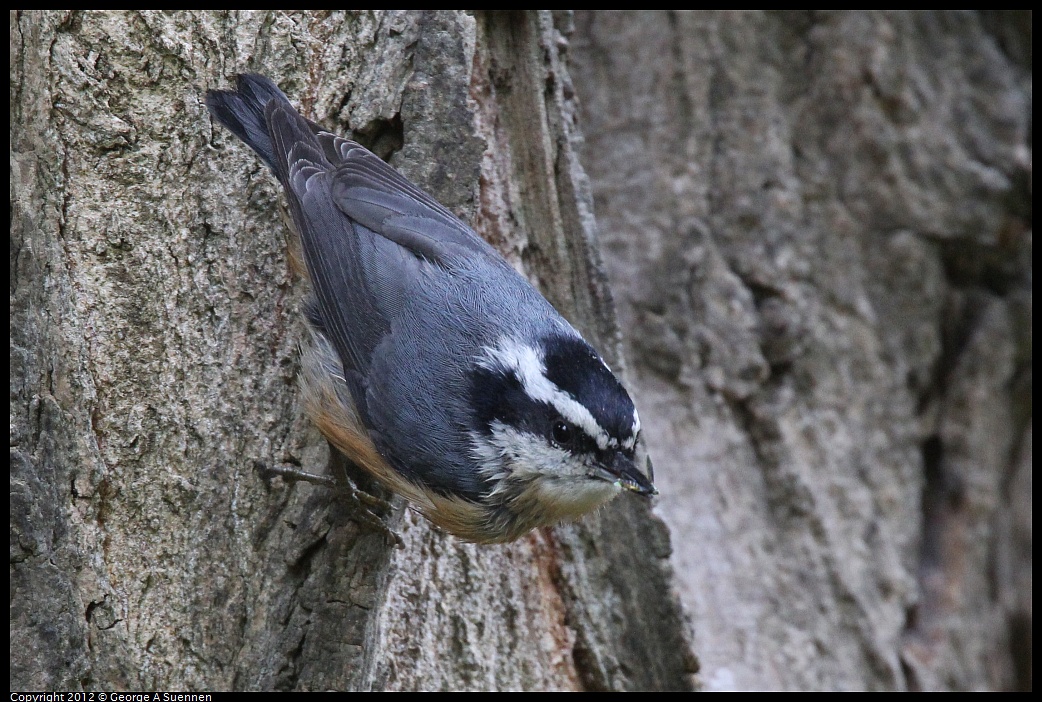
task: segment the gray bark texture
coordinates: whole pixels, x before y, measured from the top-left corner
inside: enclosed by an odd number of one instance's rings
[[[550,13],[369,12],[304,13],[28,12],[11,14],[11,627],[12,689],[618,689],[691,687],[694,666],[670,568],[668,535],[645,501],[624,498],[580,524],[547,530],[505,547],[476,547],[437,532],[400,505],[388,518],[405,543],[400,550],[357,522],[356,506],[323,487],[265,479],[258,467],[293,464],[321,473],[327,464],[327,444],[301,416],[295,385],[306,282],[296,273],[278,186],[256,156],[211,120],[202,101],[207,88],[228,87],[235,73],[258,70],[274,78],[304,113],[337,132],[352,133],[482,231],[615,362],[619,360],[618,330],[594,243],[591,196],[574,147],[576,108],[564,61],[565,39]]]
[[[348,12],[14,12],[10,13],[11,688],[19,690],[301,690],[1030,689],[1031,683],[1031,13],[597,13],[398,11]],[[306,282],[301,278],[278,185],[253,153],[209,118],[202,96],[244,70],[269,74],[308,118],[360,140],[475,226],[629,377],[662,493],[655,506],[626,496],[578,523],[539,531],[511,545],[477,547],[440,533],[398,501],[384,517],[404,542],[399,549],[357,517],[358,505],[325,487],[267,477],[261,467],[291,464],[319,474],[337,459],[302,415],[295,384]]]
[[[602,253],[619,309],[627,361],[662,493],[657,510],[671,530],[678,591],[692,618],[702,685],[709,689],[1014,689],[1031,687],[1031,13],[645,13],[578,13],[570,54],[586,143],[581,153],[592,182]]]

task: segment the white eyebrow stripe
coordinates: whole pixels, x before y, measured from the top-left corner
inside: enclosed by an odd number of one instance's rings
[[[545,365],[535,349],[505,337],[496,348],[484,347],[485,355],[477,360],[478,364],[490,370],[501,368],[514,371],[527,395],[535,400],[550,404],[566,420],[579,428],[598,444],[601,450],[618,446],[618,441],[610,436],[597,421],[586,407],[577,401],[568,393],[559,388],[545,376]]]
[[[634,406],[632,428],[630,437],[623,442],[623,447],[627,449],[631,449],[634,447],[637,438],[641,429],[641,423],[636,409]]]

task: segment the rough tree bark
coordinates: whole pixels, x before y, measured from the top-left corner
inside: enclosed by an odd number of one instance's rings
[[[671,529],[679,591],[692,616],[702,681],[707,688],[944,689],[1031,688],[1031,13],[673,13],[577,14],[571,55],[602,248],[619,307],[626,354],[663,491],[658,510]]]
[[[668,563],[669,537],[644,502],[623,500],[580,524],[547,530],[505,547],[475,547],[438,533],[400,506],[390,519],[406,544],[398,550],[352,521],[352,509],[323,488],[263,480],[254,464],[295,463],[321,472],[329,450],[301,417],[294,384],[304,285],[289,263],[278,187],[253,154],[212,123],[201,100],[207,88],[227,86],[235,73],[250,70],[272,75],[305,113],[336,131],[352,132],[490,237],[610,358],[618,360],[617,327],[594,245],[589,189],[575,153],[575,105],[562,55],[568,42],[549,13],[374,12],[300,13],[31,12],[11,14],[11,640],[13,689],[613,689],[689,687],[693,665]]]
[[[1030,686],[1031,570],[1030,16],[994,14],[580,14],[419,12],[339,13],[11,13],[11,689],[448,689],[973,688]],[[319,487],[263,479],[255,465],[289,463],[323,471],[329,449],[299,412],[295,382],[303,284],[290,262],[278,187],[250,151],[210,121],[201,96],[245,69],[272,75],[304,113],[336,131],[351,132],[485,233],[614,362],[627,358],[663,495],[653,515],[641,501],[622,499],[591,518],[499,547],[463,545],[399,506],[388,518],[405,540],[400,550],[353,522],[351,506]],[[621,302],[622,344],[601,265]]]

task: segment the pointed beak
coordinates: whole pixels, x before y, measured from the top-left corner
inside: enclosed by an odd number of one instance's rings
[[[634,461],[619,452],[615,453],[610,465],[602,465],[599,477],[616,484],[623,488],[645,496],[657,496],[658,492],[651,480],[638,469]]]

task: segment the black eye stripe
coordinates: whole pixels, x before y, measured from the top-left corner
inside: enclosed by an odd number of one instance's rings
[[[489,432],[493,423],[497,421],[513,427],[541,434],[542,428],[531,424],[545,416],[545,411],[541,404],[528,397],[514,374],[480,369],[471,376],[471,403],[479,429]]]
[[[553,420],[546,435],[550,442],[575,454],[581,454],[586,453],[599,455],[601,452],[597,445],[596,440],[588,435],[579,427],[561,418],[557,413],[553,411],[552,416]],[[567,428],[568,435],[567,439],[559,434],[562,426]]]
[[[560,445],[569,445],[574,441],[575,435],[575,430],[566,422],[562,420],[556,420],[553,424],[551,434],[554,441]]]
[[[514,372],[494,369],[479,368],[471,374],[470,398],[474,421],[472,428],[490,435],[496,422],[526,433],[543,437],[547,443],[566,450],[573,454],[593,454],[599,456],[604,453],[598,445],[596,437],[592,437],[581,427],[565,420],[552,404],[534,399],[528,395]],[[554,429],[558,423],[565,424],[569,435],[567,439]],[[622,443],[617,437],[615,446]]]

